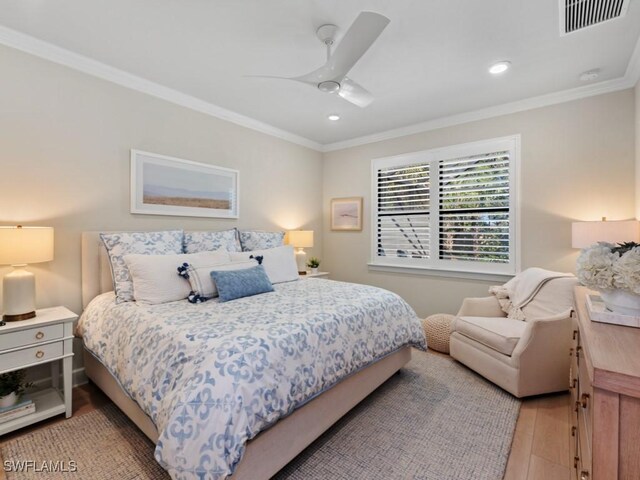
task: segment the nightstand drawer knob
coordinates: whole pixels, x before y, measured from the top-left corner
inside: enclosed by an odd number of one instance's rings
[[[39,340],[43,338],[44,338],[45,335],[44,332],[40,331],[38,331],[35,336],[35,338]]]
[[[38,350],[35,355],[38,359],[42,358],[44,356],[45,352],[41,350]]]

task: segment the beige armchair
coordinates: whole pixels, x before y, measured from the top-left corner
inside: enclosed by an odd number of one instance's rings
[[[539,315],[543,311],[545,316],[536,318],[527,316],[525,321],[507,318],[495,296],[483,298],[466,298],[453,323],[450,341],[450,353],[452,357],[517,397],[522,397],[567,390],[570,364],[569,350],[572,337],[572,323],[573,287],[578,284],[574,276],[552,279],[541,288],[530,306],[529,311]],[[553,306],[548,303],[549,299],[555,300]],[[528,308],[522,308],[526,315]]]

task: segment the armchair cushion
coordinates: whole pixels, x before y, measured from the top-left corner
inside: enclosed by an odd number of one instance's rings
[[[503,317],[485,317],[466,316],[462,317],[457,317],[452,326],[452,331],[457,332],[504,355],[511,356],[516,346],[528,327],[527,323]]]

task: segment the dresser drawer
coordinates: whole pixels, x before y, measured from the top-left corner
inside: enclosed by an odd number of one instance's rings
[[[579,463],[579,457],[578,436],[579,434],[577,424],[577,414],[572,412],[571,417],[571,426],[570,449],[570,457],[573,467],[571,470],[571,480],[577,480],[577,475]]]
[[[585,427],[586,420],[582,410],[578,415],[578,426],[577,430],[578,436],[578,458],[579,458],[576,470],[576,475],[579,480],[591,480],[591,470],[592,458],[590,445],[592,440],[589,437],[589,433]]]
[[[578,368],[579,384],[577,401],[579,405],[580,415],[584,417],[584,426],[586,429],[586,434],[590,443],[592,431],[593,392],[593,388],[588,374],[587,359],[583,356],[581,351]]]
[[[569,351],[570,360],[569,383],[569,388],[571,396],[571,405],[574,405],[578,398],[579,386],[578,350],[579,342],[579,331],[574,318],[574,323],[573,338],[571,343],[571,347]]]
[[[38,362],[47,361],[63,355],[63,341],[26,348],[8,353],[0,354],[0,364],[3,370],[7,370]]]
[[[0,335],[0,351],[35,344],[52,340],[63,337],[64,333],[64,326],[61,322],[60,324],[32,328]]]
[[[576,355],[573,352],[570,364],[569,376],[568,380],[569,384],[568,384],[571,396],[571,404],[574,405],[578,398],[580,378],[579,377],[579,368]]]

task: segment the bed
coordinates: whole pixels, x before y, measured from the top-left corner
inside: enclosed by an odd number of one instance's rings
[[[156,458],[173,478],[209,478],[258,479],[271,477],[335,422],[410,360],[412,347],[425,348],[423,332],[413,310],[395,294],[371,287],[319,279],[312,279],[276,285],[274,292],[224,303],[212,301],[194,306],[185,301],[153,306],[114,303],[108,259],[96,232],[85,232],[82,239],[82,276],[84,313],[77,329],[83,340],[86,373],[156,445]]]

